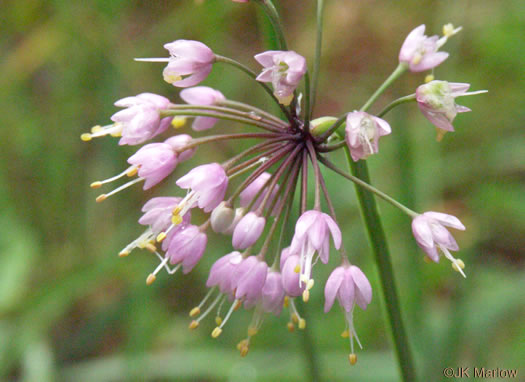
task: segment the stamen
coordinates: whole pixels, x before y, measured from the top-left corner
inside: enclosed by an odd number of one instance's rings
[[[100,181],[93,182],[90,186],[92,188],[98,188],[100,187],[104,184],[112,182],[125,176],[132,176],[136,174],[137,170],[137,168],[133,166],[131,166],[122,172],[118,174],[117,175],[104,180]],[[130,175],[134,169],[135,173]]]
[[[133,185],[140,182],[144,181],[144,179],[142,178],[138,178],[124,184],[108,193],[109,194],[103,194],[99,195],[96,199],[96,202],[101,202],[105,200],[109,197]]]
[[[447,259],[448,259],[452,262],[452,266],[454,270],[458,272],[466,279],[466,275],[463,271],[463,270],[465,266],[464,262],[453,257],[448,250],[444,247],[440,245],[439,246],[439,247]]]
[[[350,355],[349,353],[349,362],[351,365],[355,365],[357,361],[357,355],[355,353],[351,353]]]
[[[199,304],[198,306],[193,308],[189,313],[190,317],[194,317],[200,314],[201,309],[207,301],[211,295],[212,295],[216,288],[214,287],[207,292],[207,293],[203,299]]]
[[[206,317],[217,304],[220,300],[224,298],[224,295],[223,295],[219,293],[217,297],[215,299],[210,305],[199,318],[196,319],[197,322],[199,322]]]
[[[222,329],[229,319],[234,310],[238,309],[239,304],[241,300],[235,299],[229,310],[221,324],[212,331],[212,338],[216,338],[222,333]]]
[[[169,257],[167,256],[165,256],[162,261],[157,267],[154,271],[153,273],[152,273],[148,276],[146,281],[147,285],[151,285],[156,279],[156,274],[168,263],[169,259]]]
[[[149,227],[144,233],[143,233],[136,239],[129,244],[122,250],[120,251],[119,255],[120,257],[124,257],[130,254],[132,250],[138,247],[142,249],[142,248],[146,248],[147,244],[152,240],[153,234],[153,233]]]
[[[164,58],[134,58],[134,61],[141,62],[169,62],[170,60],[170,58],[162,57]]]

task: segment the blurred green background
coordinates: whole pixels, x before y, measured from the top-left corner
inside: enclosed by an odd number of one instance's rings
[[[190,333],[187,312],[204,297],[207,272],[213,261],[230,250],[228,239],[212,235],[204,259],[190,275],[160,276],[150,288],[143,282],[158,262],[149,252],[137,251],[124,260],[117,257],[118,251],[143,231],[136,221],[143,203],[153,196],[177,193],[172,181],[190,168],[186,162],[166,184],[144,193],[136,186],[99,205],[88,184],[120,172],[136,147],[118,147],[113,137],[82,143],[78,137],[92,126],[109,122],[116,99],[146,91],[160,93],[177,102],[177,89],[161,80],[162,64],[135,63],[132,58],[166,56],[162,44],[181,38],[201,40],[218,53],[236,58],[258,71],[253,55],[266,49],[262,34],[267,27],[253,4],[238,4],[225,0],[199,1],[27,1],[3,0],[0,5],[0,113],[2,122],[0,146],[0,380],[18,381],[307,381],[309,365],[304,356],[304,337],[286,330],[287,314],[267,318],[246,359],[239,357],[234,345],[244,337],[252,312],[236,312],[219,339],[211,340],[212,318]],[[327,0],[325,42],[316,115],[335,115],[358,108],[397,65],[397,52],[407,32],[425,22],[429,34],[439,33],[447,21],[465,28],[443,48],[452,55],[435,73],[437,79],[472,83],[472,90],[489,89],[488,94],[458,100],[474,111],[456,117],[456,131],[437,143],[434,129],[413,104],[401,106],[387,116],[395,133],[381,141],[381,154],[368,160],[375,185],[418,211],[436,210],[456,215],[468,226],[466,232],[453,232],[461,248],[458,256],[466,262],[467,280],[452,270],[448,261],[427,265],[412,238],[409,218],[379,201],[391,249],[404,317],[421,381],[440,381],[444,367],[520,368],[521,379],[525,375],[524,268],[525,207],[524,54],[525,7],[521,0],[379,1]],[[315,267],[318,283],[308,304],[308,332],[315,345],[325,381],[399,381],[378,285],[377,274],[359,215],[352,184],[326,173],[351,260],[363,269],[374,286],[374,299],[366,312],[356,310],[355,321],[364,349],[358,352],[359,363],[351,368],[347,361],[348,343],[339,336],[345,325],[339,309],[322,314],[324,280],[337,261]],[[315,2],[282,0],[280,6],[290,47],[311,60],[315,38]],[[271,109],[267,97],[243,75],[218,64],[204,84],[220,89],[228,97]],[[376,112],[393,99],[413,92],[425,75],[405,75],[371,110]],[[201,150],[192,163],[220,160],[239,150],[237,144],[222,144]],[[224,122],[215,129],[234,130]],[[341,154],[332,157],[343,165]]]

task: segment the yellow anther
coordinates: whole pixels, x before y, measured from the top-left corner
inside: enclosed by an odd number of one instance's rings
[[[99,132],[102,131],[102,127],[100,125],[96,125],[91,128],[91,133],[94,134]]]
[[[150,285],[156,280],[156,276],[152,274],[148,275],[148,276],[146,280],[146,284],[148,285]]]
[[[349,332],[348,330],[344,330],[341,334],[341,337],[344,338],[348,338],[349,336]]]
[[[281,104],[285,106],[289,106],[293,98],[293,95],[292,95],[285,97],[280,97],[276,94],[274,93],[278,99]]]
[[[313,279],[311,279],[307,282],[306,289],[310,290],[314,286],[314,282],[315,283]]]
[[[445,37],[450,37],[454,35],[454,27],[452,23],[447,23],[449,24],[445,24],[442,29],[442,32]]]
[[[434,80],[435,78],[433,74],[427,74],[429,75],[425,76],[424,82],[427,83],[428,83]]]
[[[180,75],[174,74],[169,75],[165,74],[164,73],[163,77],[165,81],[171,84],[173,84],[173,83],[181,80],[182,78]]]
[[[102,194],[100,195],[96,198],[96,202],[99,203],[107,199],[107,195],[106,194]]]
[[[294,332],[295,328],[294,324],[292,322],[288,322],[287,324],[287,328],[289,331],[290,332]]]
[[[156,241],[160,243],[161,242],[166,238],[167,234],[164,232],[162,232],[158,234],[156,238]]]
[[[199,325],[199,322],[195,320],[193,320],[189,325],[189,329],[192,330],[196,329]]]
[[[306,322],[305,319],[301,318],[299,321],[299,322],[298,326],[300,330],[304,330],[306,326]]]
[[[189,312],[189,316],[192,317],[194,317],[200,314],[201,311],[199,307],[195,307]]]
[[[242,306],[242,302],[239,300],[237,300],[235,304],[234,311],[236,311]]]
[[[90,187],[94,189],[99,188],[102,186],[102,182],[98,181],[92,183],[91,182]]]
[[[247,332],[249,337],[252,337],[256,335],[257,333],[257,328],[253,327],[248,327],[248,328]]]
[[[461,259],[457,259],[456,261],[452,263],[452,267],[455,271],[460,272],[460,268],[461,270],[465,268],[465,264],[464,263]]]
[[[295,313],[294,312],[291,316],[291,321],[292,319],[293,323],[297,324],[299,322],[299,318],[297,314]]]
[[[157,249],[155,245],[151,243],[148,243],[144,245],[144,248],[153,253],[155,253]]]
[[[109,134],[113,137],[116,137],[117,138],[122,136],[122,132],[120,131],[114,131]]]
[[[216,327],[212,332],[211,336],[214,338],[215,338],[219,337],[222,332],[222,329],[220,327]]]
[[[125,257],[129,255],[130,253],[129,251],[125,250],[121,251],[118,255],[120,257]]]
[[[245,346],[240,349],[240,353],[241,357],[245,357],[248,353],[249,351],[249,347],[247,346]]]
[[[447,132],[447,131],[442,129],[436,128],[437,133],[436,140],[437,142],[441,142],[444,136]]]
[[[171,220],[173,225],[177,225],[181,223],[182,222],[182,218],[179,214],[174,215],[176,214],[173,215]]]
[[[182,208],[178,206],[177,206],[172,210],[172,214],[175,215],[181,214],[180,213],[182,210]]]
[[[302,294],[303,301],[305,302],[305,303],[309,301],[310,295],[310,294],[309,290],[304,290]]]
[[[248,346],[248,340],[246,339],[244,339],[240,341],[236,346],[236,347],[239,351],[243,348]]]
[[[288,308],[289,306],[289,297],[287,296],[284,297],[283,306],[284,308]]]
[[[423,58],[423,55],[420,53],[416,53],[413,58],[412,60],[412,64],[416,65],[420,63]]]
[[[83,134],[82,134],[80,138],[81,138],[82,141],[87,142],[92,140],[92,137],[90,133],[85,133]]]
[[[215,319],[216,325],[220,326],[222,323],[222,318],[220,316],[216,316]]]
[[[432,259],[431,260],[428,256],[424,256],[423,261],[424,259],[424,262],[429,264],[433,262]]]
[[[296,265],[295,269],[294,267],[294,272],[296,273],[300,273],[300,269],[301,271],[300,265]]]
[[[128,177],[132,177],[136,175],[138,171],[138,167],[131,167],[126,173],[126,174]]]
[[[351,353],[350,355],[349,353],[349,361],[351,365],[355,365],[357,362],[357,355],[355,353]]]
[[[187,119],[186,117],[182,116],[177,116],[173,118],[171,124],[173,128],[177,129],[182,127],[185,126]]]

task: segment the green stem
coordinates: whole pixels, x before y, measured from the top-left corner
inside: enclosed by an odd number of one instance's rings
[[[324,4],[324,0],[318,0],[317,3],[317,26],[316,24],[317,32],[316,36],[315,57],[313,66],[311,98],[311,103],[310,112],[313,112],[314,107],[317,93],[318,81],[322,48],[323,17]],[[307,117],[311,117],[310,115]]]
[[[242,71],[251,77],[256,80],[257,74],[250,69],[244,65],[230,58],[223,56],[215,55],[216,61],[228,64]],[[273,93],[270,87],[263,82],[257,81],[263,88],[272,98],[277,104],[288,119],[290,121],[292,121],[292,118],[288,110],[285,106],[282,105]]]
[[[383,109],[377,116],[378,117],[382,117],[392,109],[397,106],[401,104],[410,102],[415,101],[416,101],[416,95],[414,94],[410,94],[412,95],[405,96],[397,99],[392,102]]]
[[[355,185],[356,192],[365,224],[368,236],[375,258],[379,273],[382,293],[386,308],[394,345],[404,382],[416,381],[416,377],[415,370],[409,345],[402,318],[398,296],[387,242],[375,201],[371,192]],[[370,182],[368,169],[365,161],[353,162],[348,147],[345,152],[349,167],[353,175],[369,184]]]
[[[367,111],[369,108],[377,99],[384,91],[387,88],[404,73],[407,69],[407,65],[404,63],[400,63],[397,67],[391,74],[384,82],[368,100],[365,104],[359,111]]]
[[[262,7],[267,16],[270,21],[279,40],[279,46],[280,50],[288,50],[286,41],[284,35],[283,29],[281,24],[279,15],[272,1],[268,0],[258,0],[257,3],[259,3]]]
[[[360,178],[356,176],[348,174],[344,172],[339,169],[327,159],[321,156],[318,156],[320,162],[330,169],[355,183],[360,187],[375,194],[394,206],[398,208],[408,215],[413,218],[419,215],[419,214],[405,206],[386,194],[364,181]]]
[[[304,123],[304,129],[307,133],[310,129],[311,106],[312,99],[310,95],[310,78],[308,72],[306,72],[304,77],[305,85],[305,102]]]

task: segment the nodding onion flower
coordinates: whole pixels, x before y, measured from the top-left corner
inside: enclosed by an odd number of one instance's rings
[[[372,287],[363,272],[348,260],[343,243],[343,236],[323,173],[327,169],[353,181],[399,208],[413,218],[412,228],[416,241],[430,259],[437,262],[441,253],[452,262],[455,269],[463,274],[464,264],[449,253],[458,249],[457,243],[445,227],[465,229],[456,217],[434,212],[416,213],[370,185],[341,170],[327,158],[330,152],[346,147],[353,161],[364,160],[379,152],[378,138],[392,133],[392,128],[385,120],[366,112],[368,106],[340,117],[321,117],[311,120],[312,100],[301,95],[309,90],[306,59],[292,50],[272,50],[255,55],[255,60],[264,67],[259,75],[234,60],[216,54],[200,41],[177,40],[164,46],[169,52],[169,58],[137,59],[143,61],[168,63],[163,72],[164,80],[183,89],[179,95],[186,103],[176,104],[159,95],[144,93],[118,100],[115,105],[124,109],[111,116],[113,123],[105,127],[97,126],[81,137],[85,141],[107,135],[118,137],[120,145],[135,145],[145,143],[167,131],[170,125],[178,129],[183,128],[186,118],[193,118],[192,130],[206,132],[222,120],[260,130],[224,134],[223,126],[213,129],[221,133],[194,138],[187,134],[176,134],[159,142],[147,143],[128,159],[129,167],[119,174],[108,179],[92,183],[94,189],[125,177],[137,177],[96,199],[100,202],[136,183],[143,182],[145,191],[168,180],[180,162],[192,160],[198,147],[225,141],[252,141],[250,146],[241,146],[233,156],[222,162],[200,163],[183,175],[177,175],[178,196],[154,197],[144,205],[139,223],[147,229],[120,252],[119,256],[127,256],[136,248],[149,250],[160,262],[146,278],[147,285],[153,284],[163,270],[173,275],[180,267],[186,274],[196,267],[203,256],[216,256],[216,251],[207,249],[209,227],[217,233],[231,236],[232,251],[216,260],[210,270],[206,285],[210,289],[200,304],[191,310],[190,329],[196,329],[204,318],[214,311],[217,325],[211,335],[218,338],[233,313],[243,306],[254,311],[247,335],[237,346],[242,356],[247,355],[251,338],[258,332],[266,314],[280,315],[284,307],[289,313],[288,330],[304,329],[306,325],[293,299],[309,300],[317,262],[328,264],[331,246],[340,254],[342,264],[333,270],[325,285],[325,311],[329,312],[336,298],[343,310],[346,322],[345,336],[351,339],[350,363],[355,364],[354,339],[361,346],[354,327],[353,312],[356,304],[364,310],[371,301]],[[275,115],[250,105],[229,99],[219,91],[207,86],[194,86],[206,79],[215,63],[229,64],[250,75],[277,103],[283,114]],[[454,97],[466,95],[467,84],[433,81],[416,89],[417,102],[426,117],[440,129],[453,130],[451,123],[457,113],[468,110],[454,103]],[[402,70],[420,71],[431,69],[445,60],[449,53],[437,52],[447,39],[461,29],[446,25],[444,38],[426,37],[424,24],[412,31],[404,42],[399,55]],[[283,239],[285,230],[295,226],[293,238],[288,243]],[[298,208],[296,223],[291,220],[293,208]],[[314,197],[309,199],[311,187]]]

